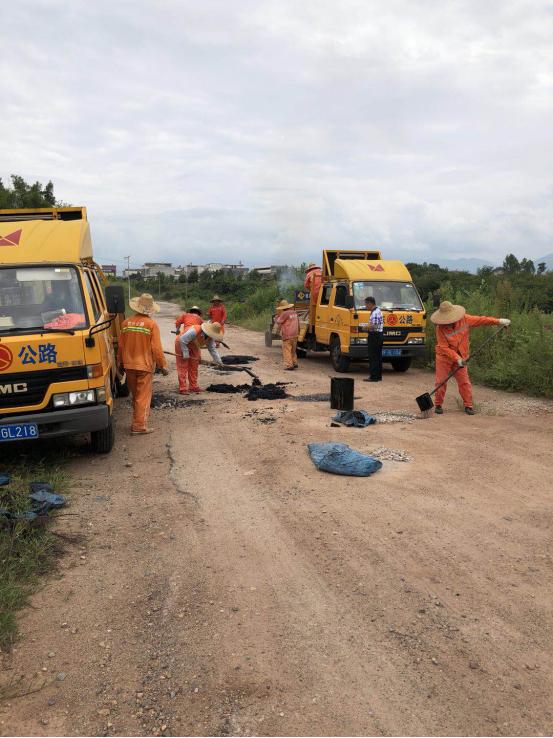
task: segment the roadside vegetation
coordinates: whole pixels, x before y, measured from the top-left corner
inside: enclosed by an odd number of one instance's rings
[[[49,529],[48,518],[42,520],[9,522],[0,515],[0,650],[5,651],[9,650],[17,633],[16,612],[25,605],[29,597],[38,585],[41,576],[51,570],[60,547],[60,538]],[[29,510],[29,483],[38,481],[51,483],[56,491],[62,493],[66,482],[61,456],[48,451],[45,445],[33,447],[28,453],[12,453],[12,461],[1,463],[0,473],[10,475],[11,480],[8,485],[0,487],[0,507],[16,514]]]

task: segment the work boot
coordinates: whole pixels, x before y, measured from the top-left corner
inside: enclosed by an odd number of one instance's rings
[[[199,393],[203,392],[203,389],[198,386],[196,387],[190,387],[190,388],[189,392],[194,393]]]
[[[178,390],[180,395],[185,395],[189,394],[189,390],[185,388],[185,389]]]
[[[439,415],[443,414],[443,409],[441,405],[436,405],[435,408],[435,413]]]
[[[131,435],[146,435],[150,434],[154,432],[154,430],[150,428],[142,430],[131,430]]]
[[[471,407],[466,407],[465,406],[464,411],[467,415],[474,415],[475,413],[474,409]]]

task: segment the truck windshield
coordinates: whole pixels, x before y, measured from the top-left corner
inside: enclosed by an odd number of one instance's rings
[[[353,293],[356,309],[361,309],[365,308],[364,301],[366,297],[374,297],[376,303],[381,309],[388,310],[414,310],[418,311],[423,310],[423,306],[413,283],[380,281],[364,281],[362,282],[354,282],[353,287]]]
[[[0,335],[4,332],[35,331],[41,328],[60,329],[73,329],[87,327],[87,320],[77,271],[70,267],[1,267],[0,272]]]

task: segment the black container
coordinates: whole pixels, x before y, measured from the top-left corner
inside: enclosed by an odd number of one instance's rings
[[[331,377],[331,391],[330,389],[331,398],[330,405],[332,409],[349,411],[354,409],[354,378],[345,378]]]

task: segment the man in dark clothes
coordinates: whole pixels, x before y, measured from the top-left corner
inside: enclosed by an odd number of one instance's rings
[[[383,327],[384,323],[382,314],[373,296],[365,298],[365,307],[370,313],[369,323],[368,342],[369,376],[363,381],[370,381],[374,382],[382,380],[382,356],[383,334]]]

